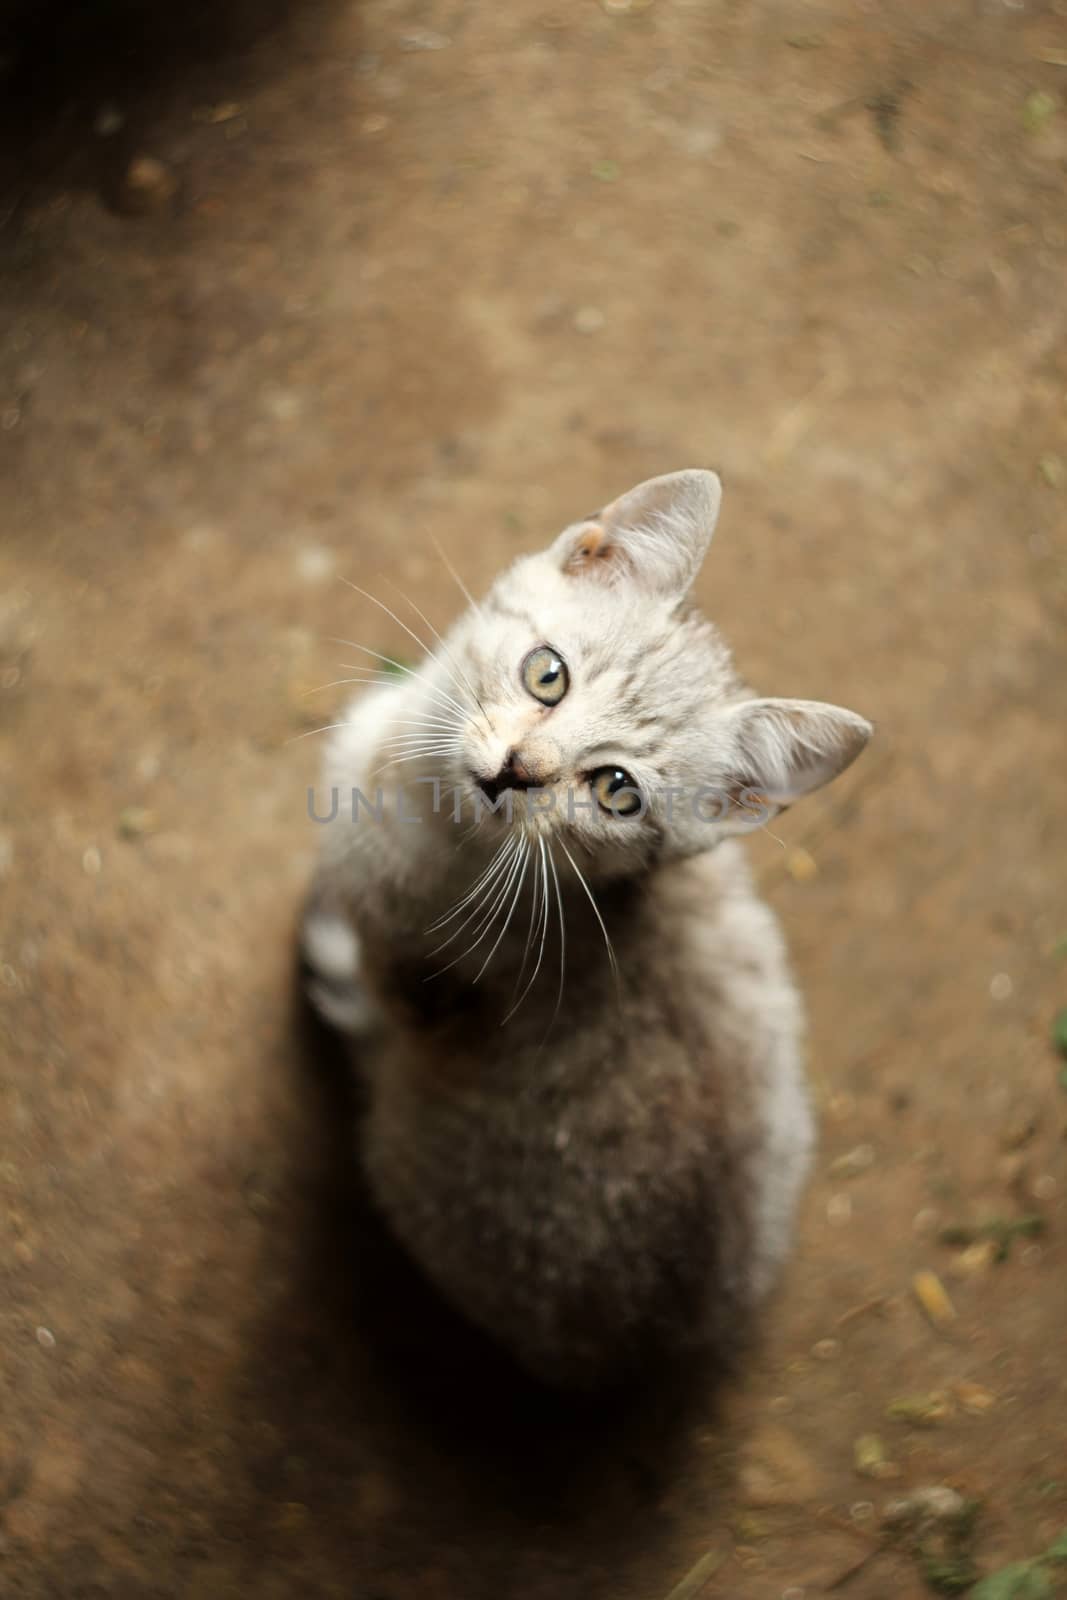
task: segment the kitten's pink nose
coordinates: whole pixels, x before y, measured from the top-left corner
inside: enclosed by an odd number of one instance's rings
[[[508,752],[502,767],[494,778],[477,777],[476,781],[483,792],[491,802],[495,802],[499,794],[509,789],[523,790],[536,785],[536,780],[530,772],[518,751],[512,748]]]

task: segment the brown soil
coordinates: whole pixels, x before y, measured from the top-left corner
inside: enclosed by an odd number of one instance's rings
[[[308,2],[254,35],[250,9],[216,7],[210,36],[156,37],[29,85],[7,100],[12,207],[2,212],[0,659],[0,1329],[0,1591],[5,1597],[358,1596],[360,1600],[662,1600],[708,1553],[685,1595],[910,1600],[929,1591],[908,1541],[879,1546],[886,1501],[933,1483],[981,1500],[972,1546],[980,1571],[1041,1551],[1067,1522],[1067,1106],[1048,1027],[1067,997],[1064,700],[1067,575],[1067,5],[889,0],[663,0],[625,12],[594,0]],[[425,1300],[359,1207],[343,1081],[312,1069],[289,1000],[293,925],[316,843],[304,806],[318,741],[288,742],[337,706],[335,634],[403,648],[403,637],[336,579],[402,587],[438,622],[456,602],[428,536],[433,531],[476,587],[510,557],[643,475],[706,461],[724,474],[727,511],[699,592],[762,689],[841,699],[877,720],[879,739],[846,781],[790,815],[756,853],[807,993],[823,1145],[793,1266],[745,1373],[720,1389],[698,1374],[632,1411],[548,1406],[511,1384]],[[1046,1228],[963,1277],[941,1227],[1033,1214]],[[940,1275],[958,1316],[938,1330],[911,1292],[920,1270]],[[894,1399],[947,1392],[927,1428],[885,1418]],[[856,1439],[875,1433],[898,1476],[858,1474]]]

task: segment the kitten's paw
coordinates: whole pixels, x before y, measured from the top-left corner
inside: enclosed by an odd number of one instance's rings
[[[310,1001],[328,1024],[342,1032],[356,1036],[366,1035],[374,1028],[377,1018],[373,1005],[366,993],[361,977],[361,957],[358,937],[347,921],[335,912],[311,910],[304,923],[302,934],[302,952],[307,971],[305,990]]]

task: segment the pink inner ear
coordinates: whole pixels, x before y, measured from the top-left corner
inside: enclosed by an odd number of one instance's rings
[[[570,572],[578,572],[586,569],[596,561],[605,559],[611,552],[605,529],[599,523],[590,523],[582,528],[576,538],[566,564],[566,570]]]

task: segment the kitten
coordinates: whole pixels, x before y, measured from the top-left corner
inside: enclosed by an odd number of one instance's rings
[[[321,858],[303,932],[311,995],[327,1019],[359,1037],[371,1084],[361,1152],[373,1194],[396,1234],[444,1296],[548,1383],[589,1387],[629,1376],[661,1354],[730,1343],[782,1263],[812,1144],[812,1121],[801,1072],[802,1014],[775,919],[755,895],[736,836],[841,773],[866,745],[872,727],[856,714],[821,702],[755,698],[736,675],[727,646],[687,597],[717,521],[721,485],[713,472],[689,470],[648,481],[563,533],[546,551],[517,560],[415,668],[387,678],[373,657],[362,677],[378,685],[358,700],[333,738],[324,774],[338,813],[321,831]],[[319,790],[315,815],[330,812]]]

